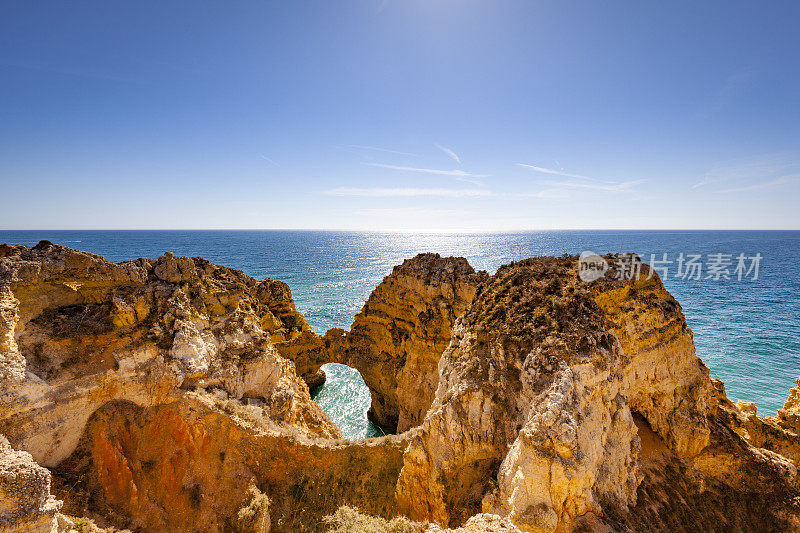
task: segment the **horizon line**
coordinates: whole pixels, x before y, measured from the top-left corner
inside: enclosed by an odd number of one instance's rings
[[[164,232],[173,231],[209,231],[266,231],[341,232],[378,233],[408,233],[425,234],[448,233],[507,233],[589,231],[683,231],[687,232],[710,231],[728,231],[732,232],[751,231],[766,231],[783,232],[800,231],[800,227],[796,228],[683,228],[671,228],[667,227],[655,228],[638,228],[616,227],[596,228],[598,227],[546,228],[477,229],[471,228],[460,230],[445,229],[431,230],[420,230],[396,228],[378,229],[343,228],[222,228],[30,228],[0,229],[0,232],[49,232],[110,231],[128,231],[133,232],[156,231]]]

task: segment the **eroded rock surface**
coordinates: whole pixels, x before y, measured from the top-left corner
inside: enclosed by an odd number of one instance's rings
[[[304,324],[285,323],[285,313],[275,314],[275,281],[257,282],[240,272],[214,265],[202,259],[177,258],[168,253],[156,261],[145,259],[114,264],[100,257],[43,242],[33,248],[18,246],[0,261],[0,312],[2,387],[0,429],[15,446],[30,452],[41,465],[55,466],[73,451],[89,417],[108,401],[127,400],[144,407],[177,401],[186,390],[201,388],[231,399],[258,402],[273,419],[315,436],[340,437],[340,432],[311,399],[307,388],[297,376],[292,363],[279,355],[270,339],[271,332],[282,338]]]
[[[51,475],[49,471],[36,463],[28,452],[13,450],[5,437],[0,434],[0,531],[5,532],[36,533],[60,533],[68,531],[71,523],[58,513],[63,503],[54,498],[50,493]]]
[[[311,399],[306,384],[298,377],[293,363],[279,355],[271,339],[286,340],[309,328],[296,311],[286,284],[269,280],[258,282],[238,271],[217,266],[202,259],[177,258],[168,253],[157,260],[143,259],[114,264],[99,256],[42,242],[34,248],[10,246],[0,259],[0,428],[16,448],[29,452],[40,465],[63,469],[68,457],[75,466],[85,466],[80,475],[95,476],[97,493],[123,524],[160,501],[173,487],[157,484],[155,493],[147,493],[136,479],[128,483],[112,477],[140,466],[136,455],[128,465],[114,454],[141,442],[150,442],[162,430],[178,439],[184,427],[177,418],[163,418],[190,395],[200,394],[252,412],[268,422],[272,432],[289,440],[341,437],[341,433]],[[149,433],[110,433],[96,446],[77,449],[80,440],[99,435],[87,421],[121,405],[136,406],[165,423],[163,427],[148,426]],[[177,529],[180,512],[150,524],[135,517],[133,523],[156,530]],[[197,469],[208,468],[213,463],[196,447]],[[228,497],[238,505],[248,487],[240,486]],[[140,495],[136,505],[123,504],[130,493]],[[73,460],[82,450],[87,460],[81,463]],[[182,479],[177,480],[181,490],[188,490]],[[209,486],[197,484],[199,491],[209,490]]]
[[[433,400],[438,380],[437,362],[450,341],[453,324],[471,301],[478,283],[487,276],[482,272],[476,273],[464,258],[441,257],[437,254],[426,253],[407,260],[395,268],[372,293],[362,309],[356,316],[350,330],[332,329],[322,336],[305,333],[293,342],[277,344],[281,353],[295,361],[299,371],[311,386],[319,383],[319,366],[330,361],[345,364],[359,370],[372,394],[370,417],[378,424],[393,431],[402,432],[420,424]]]
[[[796,382],[798,386],[791,389],[789,396],[784,406],[778,412],[778,419],[780,424],[784,427],[792,429],[796,432],[800,432],[800,378],[798,378]]]
[[[477,285],[485,275],[474,271],[464,258],[443,258],[436,254],[421,254],[396,267],[372,293],[341,342],[341,361],[359,370],[372,393],[371,415],[378,424],[402,432],[421,423],[433,400],[438,380],[437,365],[442,353],[449,344],[453,325],[472,300]]]
[[[730,513],[727,527],[757,528],[764,520],[796,527],[798,515],[789,495],[794,493],[794,464],[785,457],[756,448],[736,434],[718,413],[718,402],[708,370],[695,355],[692,339],[678,304],[645,266],[639,281],[617,280],[614,267],[602,279],[586,285],[578,279],[575,257],[533,259],[500,268],[496,275],[479,286],[475,298],[454,328],[453,337],[439,364],[440,379],[436,397],[419,433],[409,445],[398,485],[400,507],[412,517],[455,526],[481,510],[508,518],[525,531],[559,531],[580,528],[689,529],[698,523],[707,528],[727,523],[714,506],[761,501],[760,508]],[[645,521],[638,510],[652,503],[659,475],[669,480],[668,467],[681,474],[672,498]],[[643,459],[638,418],[669,457],[658,467]],[[761,470],[760,483],[750,486],[740,481]],[[702,495],[706,508],[695,508],[691,502]]]
[[[317,531],[323,517],[345,504],[356,505],[371,515],[391,516],[397,512],[394,491],[408,440],[401,435],[366,441],[337,440],[310,438],[299,431],[293,433],[275,422],[258,408],[221,400],[205,392],[189,392],[176,402],[158,407],[141,407],[129,402],[118,402],[106,405],[93,415],[75,453],[53,470],[71,485],[79,488],[88,508],[114,518],[114,523],[148,531],[237,531],[241,510],[250,507],[252,486],[269,498],[268,512],[262,513],[261,521],[270,523],[271,531]]]
[[[260,281],[198,258],[163,257],[110,264],[101,257],[42,242],[36,248],[0,246],[0,429],[19,453],[0,442],[0,485],[0,517],[44,527],[57,516],[58,505],[45,487],[51,474],[33,462],[52,468],[65,506],[116,525],[147,531],[326,531],[331,524],[323,520],[342,506],[357,506],[363,513],[351,517],[359,524],[396,524],[403,531],[599,531],[800,530],[797,462],[800,457],[797,388],[777,417],[760,418],[752,404],[731,402],[695,354],[692,337],[678,304],[645,265],[638,281],[616,279],[616,268],[590,284],[578,280],[576,257],[536,258],[501,267],[494,276],[474,272],[464,259],[423,254],[401,264],[377,287],[350,329],[315,335],[295,308],[288,286],[276,280]],[[349,364],[360,370],[373,395],[373,418],[406,432],[379,439],[349,442],[311,400],[307,386],[324,380],[318,366],[329,361]],[[26,472],[14,482],[7,472]]]
[[[346,506],[342,506],[332,515],[325,517],[325,522],[330,525],[329,533],[521,533],[519,529],[507,520],[496,515],[482,514],[473,516],[461,527],[455,529],[443,528],[433,523],[411,521],[404,517],[396,517],[391,520],[384,519],[364,514],[359,509]]]

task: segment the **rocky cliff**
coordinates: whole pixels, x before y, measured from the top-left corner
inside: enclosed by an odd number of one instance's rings
[[[332,454],[335,458],[320,459],[328,464],[343,463],[342,470],[370,467],[372,454],[365,454],[360,445],[335,440],[342,435],[310,397],[306,384],[298,377],[293,363],[279,355],[271,338],[285,342],[309,329],[295,308],[285,284],[269,280],[258,282],[235,270],[220,267],[201,259],[177,258],[168,253],[157,260],[142,259],[115,264],[98,256],[42,242],[35,247],[3,247],[0,259],[0,430],[16,448],[30,453],[37,463],[54,468],[63,479],[73,479],[79,501],[90,487],[90,497],[78,511],[93,510],[122,524],[157,530],[221,530],[246,502],[251,483],[267,483],[271,475],[256,467],[246,476],[241,465],[235,466],[236,476],[220,477],[225,456],[228,443],[243,414],[260,423],[259,429],[242,430],[246,435],[268,434],[274,439],[268,449],[294,448],[297,454],[285,453],[264,468],[290,472],[292,459],[312,469],[310,480],[326,471],[319,463],[299,457]],[[402,443],[391,442],[374,455],[384,465],[383,453],[401,457]],[[280,514],[284,500],[276,493],[277,521],[291,522],[292,518]],[[300,481],[294,476],[290,483],[275,482],[285,492]],[[204,419],[193,425],[186,422],[199,410]],[[341,502],[334,500],[319,513],[332,512]],[[201,508],[205,520],[188,520]],[[210,443],[218,444],[219,450],[209,456]],[[379,513],[381,503],[364,508]],[[200,500],[210,507],[197,507]]]
[[[455,525],[481,510],[505,516],[525,531],[564,531],[587,528],[658,530],[800,528],[793,498],[796,494],[795,465],[786,457],[753,445],[736,433],[720,409],[726,399],[709,377],[709,371],[695,355],[691,333],[676,302],[646,267],[640,280],[620,280],[612,267],[603,279],[583,284],[576,274],[577,257],[532,259],[500,268],[496,275],[479,286],[476,296],[454,328],[453,337],[440,362],[440,377],[436,398],[419,432],[409,444],[398,484],[399,507],[411,517]]]
[[[731,402],[697,356],[680,306],[645,265],[640,280],[620,280],[614,267],[600,280],[585,284],[577,276],[577,257],[537,258],[501,267],[494,276],[474,272],[465,259],[423,254],[401,264],[377,287],[350,329],[315,335],[295,307],[288,286],[278,281],[258,280],[203,260],[171,256],[110,264],[101,257],[42,242],[36,248],[0,246],[0,431],[11,443],[0,440],[0,531],[38,531],[42,527],[69,528],[48,486],[51,468],[62,513],[146,531],[413,531],[521,531],[788,530],[800,528],[797,462],[800,457],[797,388],[777,417],[761,418],[750,404]],[[402,433],[379,439],[347,441],[310,398],[308,386],[324,379],[318,367],[325,362],[343,362],[359,369],[372,393],[372,417]]]
[[[100,257],[43,242],[34,248],[14,247],[0,259],[0,327],[4,341],[0,353],[3,383],[0,430],[14,445],[31,453],[38,463],[51,467],[66,458],[75,448],[89,416],[109,401],[126,400],[145,406],[174,402],[187,390],[199,388],[227,398],[260,404],[276,420],[315,436],[338,437],[340,432],[309,397],[308,390],[297,376],[292,363],[280,357],[269,338],[272,331],[283,337],[294,325],[287,326],[271,310],[275,283],[269,280],[259,283],[236,270],[219,267],[199,258],[175,258],[169,253],[155,261],[144,259],[114,264]]]
[[[342,341],[341,360],[360,371],[372,393],[371,415],[376,422],[401,432],[421,423],[433,400],[438,380],[438,361],[450,341],[453,325],[472,300],[479,281],[485,277],[485,273],[476,273],[464,258],[442,258],[437,254],[421,254],[396,267],[372,293]]]
[[[392,432],[402,432],[420,424],[433,400],[438,380],[438,361],[450,341],[453,324],[471,301],[478,283],[488,276],[483,272],[476,273],[464,258],[442,258],[438,254],[426,253],[407,260],[393,270],[372,293],[348,331],[334,328],[322,336],[306,332],[289,342],[278,343],[277,348],[286,357],[294,361],[310,388],[325,380],[320,375],[320,365],[332,362],[344,364],[358,369],[371,392],[372,400],[369,416],[374,422]]]
[[[0,531],[17,531],[29,533],[46,533],[67,531],[71,524],[58,512],[63,504],[51,495],[51,475],[49,471],[36,463],[28,452],[13,450],[5,437],[0,436]]]

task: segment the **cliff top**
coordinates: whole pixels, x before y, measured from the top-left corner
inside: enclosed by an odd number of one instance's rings
[[[411,258],[404,260],[402,264],[395,266],[392,273],[393,277],[406,276],[413,276],[429,284],[452,280],[475,274],[477,273],[464,257],[442,257],[437,253],[421,253]]]
[[[485,280],[479,285],[474,299],[464,315],[464,322],[473,326],[478,333],[490,339],[499,338],[504,342],[516,345],[525,353],[537,345],[547,346],[547,338],[559,337],[566,352],[583,353],[595,342],[589,338],[609,329],[607,317],[596,301],[597,294],[616,289],[644,290],[647,294],[640,294],[644,301],[660,305],[665,301],[664,308],[672,313],[681,308],[664,289],[655,272],[651,279],[648,265],[643,265],[639,280],[618,279],[619,271],[615,264],[619,255],[605,256],[610,265],[603,278],[587,283],[578,277],[578,256],[565,255],[560,257],[536,257],[501,266],[493,277]]]

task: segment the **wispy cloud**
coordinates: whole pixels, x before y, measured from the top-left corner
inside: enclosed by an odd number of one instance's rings
[[[538,198],[550,199],[563,198],[568,198],[571,196],[569,190],[562,188],[548,188],[533,194],[532,196]]]
[[[481,180],[468,177],[463,177],[457,176],[456,175],[455,180],[471,184],[477,186],[483,187],[486,185]]]
[[[647,181],[643,179],[622,182],[601,180],[583,175],[569,173],[562,170],[557,170],[524,163],[517,163],[518,166],[527,168],[543,174],[573,178],[573,181],[543,181],[539,183],[553,187],[551,189],[547,189],[541,193],[554,194],[552,191],[559,191],[557,194],[562,195],[564,190],[586,189],[599,191],[612,192],[634,192],[634,187]]]
[[[712,186],[728,186],[726,188],[715,192],[736,192],[766,188],[794,181],[796,177],[800,175],[800,154],[792,152],[770,154],[730,161],[716,166],[706,172],[702,179],[691,186],[691,190]]]
[[[729,182],[757,180],[786,170],[792,164],[779,158],[767,157],[726,163],[716,166],[707,172],[701,180],[692,185],[692,189],[700,188],[705,186]]]
[[[765,182],[739,187],[721,190],[722,193],[730,193],[752,191],[771,188],[782,185],[791,183],[800,182],[800,174],[794,174],[773,179]]]
[[[587,176],[564,172],[563,170],[558,170],[550,169],[534,165],[522,163],[517,163],[517,165],[523,167],[534,170],[534,171],[546,174],[555,175],[574,178],[579,179],[596,182],[602,183],[604,181],[593,178]]]
[[[390,149],[378,147],[351,144],[347,147],[362,150],[366,150],[403,155],[412,156],[416,157],[417,155],[412,153]]]
[[[365,197],[412,197],[431,196],[461,198],[464,197],[479,197],[494,196],[491,191],[484,189],[456,189],[434,188],[358,188],[341,187],[324,191],[325,194],[336,196]]]
[[[356,211],[357,214],[368,216],[376,216],[380,217],[389,216],[398,216],[405,217],[418,216],[467,214],[470,212],[463,210],[439,209],[426,209],[414,207],[402,207],[400,208],[369,208]]]
[[[448,148],[438,144],[434,145],[441,150],[452,159],[455,161],[460,164],[461,162],[459,157],[455,152]]]
[[[517,192],[497,193],[496,196],[511,198],[530,198],[553,199],[569,198],[571,195],[570,190],[562,188],[555,187],[553,188],[547,188],[540,191],[532,192]]]
[[[372,197],[402,197],[425,196],[437,196],[461,198],[466,197],[522,198],[538,198],[547,199],[566,198],[570,197],[570,190],[563,188],[549,188],[535,192],[495,192],[484,189],[448,189],[404,188],[347,188],[343,187],[324,191],[322,193],[337,196]]]
[[[713,184],[724,180],[706,178],[698,182],[691,186],[691,189],[695,189],[706,186],[707,185]]]
[[[401,166],[378,163],[364,163],[368,165],[377,167],[403,171],[450,176],[460,178],[485,178],[489,175],[481,174],[472,174],[459,169],[449,170],[433,169]]]
[[[757,71],[752,68],[747,68],[738,71],[729,76],[715,96],[714,100],[711,107],[711,112],[718,112],[734,103],[739,97],[745,93],[747,89],[757,77]]]
[[[260,158],[276,166],[281,166],[277,163],[272,159],[262,154],[261,153]]]
[[[643,179],[629,181],[616,183],[591,183],[560,181],[546,181],[542,183],[559,188],[576,189],[584,189],[609,192],[632,192],[636,186],[648,181]]]

